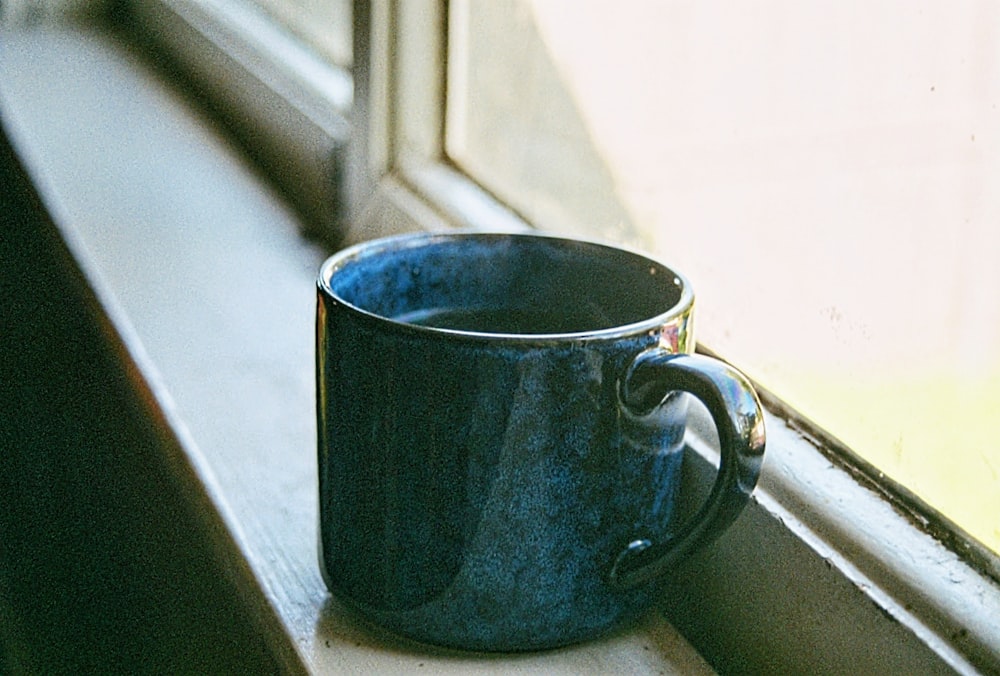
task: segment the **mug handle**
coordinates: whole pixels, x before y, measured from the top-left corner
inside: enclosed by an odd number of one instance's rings
[[[620,402],[629,413],[639,416],[647,415],[663,402],[669,393],[679,390],[692,394],[705,404],[717,428],[721,450],[720,466],[713,488],[701,509],[675,536],[656,544],[644,539],[632,542],[616,557],[610,572],[610,581],[615,586],[630,588],[646,583],[663,573],[681,558],[716,538],[731,524],[744,508],[757,482],[763,459],[765,436],[761,404],[751,384],[744,375],[724,362],[702,355],[670,352],[660,346],[643,352],[634,359],[620,385]]]

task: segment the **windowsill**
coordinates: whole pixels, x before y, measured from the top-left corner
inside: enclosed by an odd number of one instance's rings
[[[179,442],[180,464],[195,470],[176,479],[196,483],[191,492],[206,493],[228,528],[225,544],[246,561],[255,579],[245,592],[262,615],[273,652],[290,668],[323,671],[491,670],[696,673],[707,668],[688,641],[731,670],[742,663],[823,672],[880,670],[922,672],[995,668],[1000,662],[1000,589],[896,513],[888,503],[863,488],[778,418],[768,417],[769,455],[756,501],[727,536],[681,568],[665,599],[665,611],[633,630],[575,648],[539,654],[481,658],[408,645],[354,623],[325,591],[316,559],[316,490],[313,347],[314,277],[324,253],[299,236],[299,219],[212,122],[192,112],[189,101],[159,79],[138,57],[105,33],[63,28],[5,34],[0,42],[0,115],[72,251]],[[704,474],[705,463],[696,456],[693,475]],[[692,445],[710,456],[694,434]]]

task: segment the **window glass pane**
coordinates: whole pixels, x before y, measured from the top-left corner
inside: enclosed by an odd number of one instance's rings
[[[352,21],[351,0],[251,0],[251,2],[265,10],[290,30],[332,62],[343,67],[350,67],[352,63]]]
[[[653,251],[691,277],[699,295],[699,338],[891,476],[901,481],[993,549],[1000,549],[1000,279],[1000,7],[990,0],[802,2],[704,3],[629,0],[611,4],[597,0],[452,0],[450,7],[446,148],[452,160],[542,228],[616,240]]]

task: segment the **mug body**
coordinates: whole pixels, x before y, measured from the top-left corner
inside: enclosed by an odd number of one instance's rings
[[[648,585],[625,589],[607,580],[615,558],[631,541],[668,539],[680,473],[686,395],[674,393],[647,415],[633,416],[621,404],[620,383],[634,356],[655,346],[679,353],[693,350],[691,289],[680,275],[643,256],[595,244],[536,235],[409,235],[366,243],[339,253],[323,264],[318,289],[317,354],[321,567],[330,592],[368,619],[419,641],[473,650],[522,650],[544,648],[580,641],[619,625],[644,611],[654,600]]]

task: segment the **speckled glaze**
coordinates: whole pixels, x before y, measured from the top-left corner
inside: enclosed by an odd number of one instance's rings
[[[424,234],[377,240],[341,252],[323,264],[318,284],[317,351],[321,567],[330,592],[371,620],[417,640],[464,649],[502,651],[546,648],[584,640],[628,621],[651,605],[651,585],[676,559],[722,532],[741,510],[756,482],[764,447],[762,415],[748,381],[723,363],[693,354],[691,286],[678,274],[645,257],[600,245],[532,235]],[[704,400],[719,427],[723,460],[714,490],[700,513],[685,525],[671,519],[679,480],[686,400],[680,389]],[[439,307],[512,311],[543,309],[558,322],[543,333],[448,329],[413,324],[402,320]],[[588,324],[559,327],[558,317],[582,314]]]

